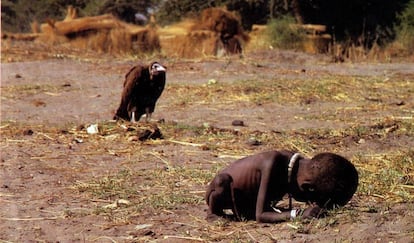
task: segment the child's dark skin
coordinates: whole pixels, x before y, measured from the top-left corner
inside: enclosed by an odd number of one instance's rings
[[[344,159],[343,160],[351,165],[346,164],[347,169],[350,169],[351,177],[355,177],[350,183],[341,181],[341,184],[350,184],[349,192],[343,193],[329,184],[333,184],[336,180],[332,180],[332,183],[315,179],[320,177],[320,168],[325,166],[325,164],[318,164],[311,160],[301,157],[297,157],[291,169],[290,178],[289,177],[288,169],[290,160],[295,153],[290,151],[270,151],[247,157],[239,160],[231,164],[217,175],[210,184],[206,193],[206,200],[208,205],[207,220],[213,220],[219,216],[225,216],[222,209],[231,209],[239,221],[242,217],[248,219],[254,219],[258,222],[267,223],[273,223],[285,221],[291,219],[295,213],[290,210],[282,212],[277,212],[271,208],[271,203],[282,199],[284,195],[289,193],[295,200],[306,202],[310,205],[302,213],[302,218],[310,218],[319,216],[323,207],[332,199],[335,203],[334,195],[341,194],[347,194],[346,198],[339,199],[338,204],[345,204],[356,190],[357,182],[357,174],[355,169],[352,164]],[[324,157],[333,160],[337,159],[334,154],[328,154]],[[337,194],[331,194],[332,191]],[[340,173],[344,172],[340,169]]]

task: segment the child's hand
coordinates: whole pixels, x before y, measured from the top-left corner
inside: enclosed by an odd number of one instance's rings
[[[310,206],[304,210],[302,217],[304,219],[317,218],[321,217],[322,210],[323,209],[316,205],[312,205]]]

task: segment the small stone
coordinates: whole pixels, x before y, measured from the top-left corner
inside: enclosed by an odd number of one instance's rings
[[[251,145],[252,146],[258,146],[262,144],[262,142],[254,138],[249,138],[247,142],[247,144]]]
[[[406,104],[404,101],[399,101],[395,103],[397,106],[402,106]]]
[[[33,133],[33,130],[29,129],[27,129],[23,131],[23,135],[30,135],[28,136],[33,135],[34,131]]]
[[[240,120],[233,120],[232,123],[233,126],[245,126],[244,121]]]

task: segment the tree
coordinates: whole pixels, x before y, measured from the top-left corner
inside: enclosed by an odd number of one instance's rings
[[[163,25],[167,25],[178,21],[186,17],[194,17],[202,10],[206,8],[212,7],[223,6],[222,1],[208,0],[209,1],[203,0],[167,0],[169,1],[164,1],[159,5],[158,10],[156,16],[157,22]]]
[[[310,1],[304,0],[293,0],[297,6],[296,11],[296,15],[300,17],[304,24],[322,24],[327,26],[329,31],[334,35],[337,40],[344,40],[348,39],[355,43],[363,45],[369,48],[374,43],[383,44],[395,37],[395,33],[393,30],[393,26],[396,20],[397,15],[403,10],[408,0],[396,0],[392,1],[386,0],[317,0]]]
[[[397,20],[398,18],[398,22],[395,27],[397,37],[397,41],[402,44],[405,49],[410,53],[414,53],[414,0],[411,0],[407,3],[406,7],[402,13],[398,15]]]
[[[135,21],[135,14],[138,13],[145,15],[147,18],[151,14],[153,10],[156,6],[159,1],[155,0],[151,1],[142,0],[138,1],[120,0],[106,0],[99,8],[98,14],[103,14],[110,13],[118,18],[127,22],[134,23]]]

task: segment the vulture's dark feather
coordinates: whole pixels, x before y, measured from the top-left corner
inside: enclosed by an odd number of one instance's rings
[[[147,121],[149,120],[151,115],[154,111],[156,103],[162,92],[163,92],[166,80],[166,68],[156,62],[154,62],[149,65],[138,65],[133,67],[125,76],[124,86],[120,105],[113,119],[124,119],[130,121],[138,121],[143,114],[146,114]]]

